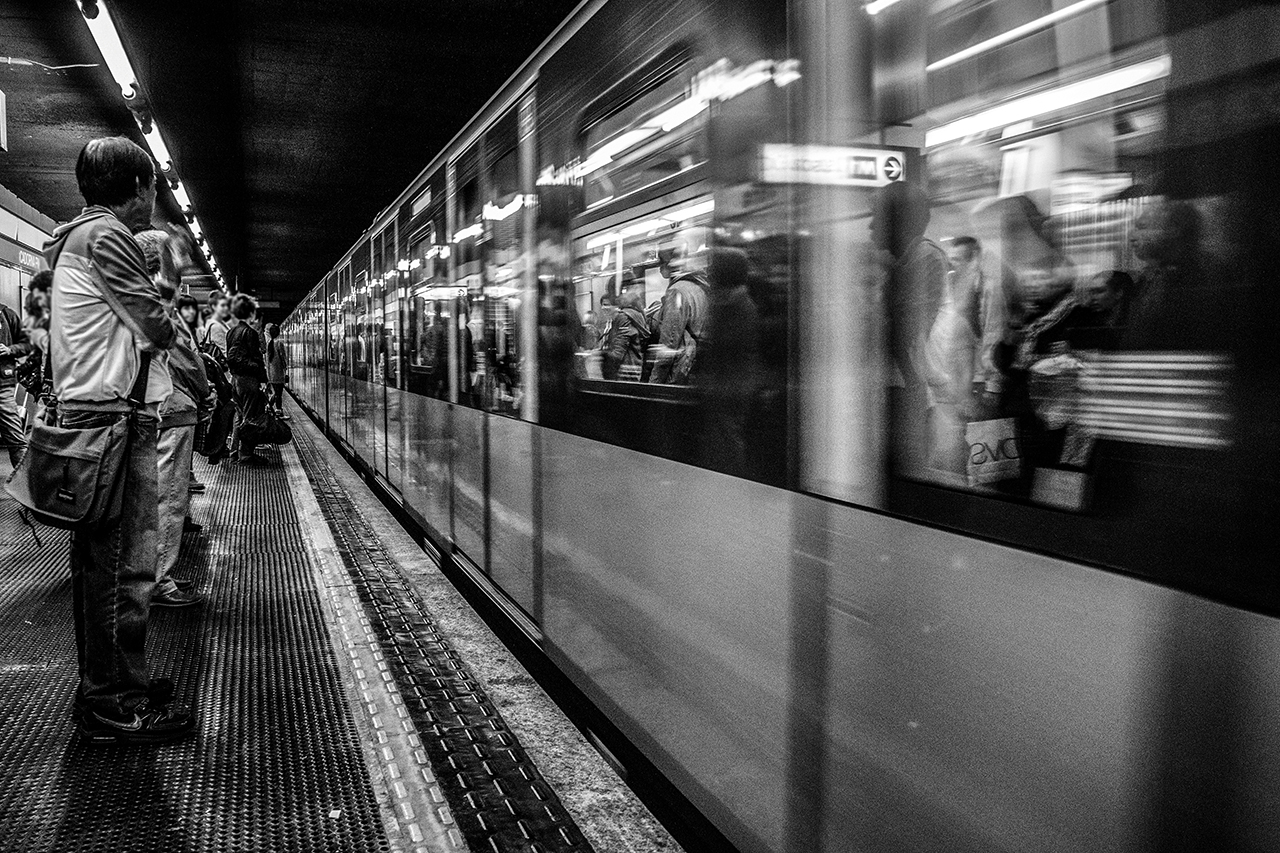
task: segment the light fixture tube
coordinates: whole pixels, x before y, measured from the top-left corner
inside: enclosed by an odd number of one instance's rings
[[[874,0],[865,6],[865,10],[868,15],[876,15],[899,2],[901,0]]]
[[[123,97],[131,101],[136,95],[136,77],[105,2],[98,2],[99,14],[93,18],[84,18],[109,70],[120,87]]]
[[[125,99],[132,100],[138,95],[140,87],[105,0],[97,0],[98,14],[92,18],[83,18],[109,70],[118,84]],[[151,152],[164,173],[171,173],[175,170],[172,158],[161,134],[157,122],[152,118],[150,131],[142,134]],[[180,181],[173,192],[184,216],[194,207]],[[189,227],[197,241],[204,235],[194,217]],[[213,258],[212,251],[202,246],[202,252],[212,264]],[[82,12],[84,7],[78,3]]]
[[[1168,77],[1171,71],[1171,59],[1167,54],[1156,58],[1017,99],[926,131],[925,144],[927,148],[983,133],[987,131],[1040,116]]]
[[[160,133],[158,125],[153,118],[150,133],[144,133],[144,137],[153,155],[158,162],[162,171],[169,172],[173,170],[172,158]]]
[[[1041,30],[1046,29],[1062,21],[1109,2],[1109,0],[1081,0],[1070,6],[1060,9],[946,57],[926,66],[926,72],[937,71],[1009,43]]]

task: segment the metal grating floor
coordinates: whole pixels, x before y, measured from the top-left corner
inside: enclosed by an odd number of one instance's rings
[[[209,491],[193,498],[193,517],[207,526],[203,535],[187,538],[176,576],[195,578],[209,600],[201,609],[155,612],[149,639],[153,672],[175,678],[180,699],[194,705],[200,723],[197,738],[162,747],[88,747],[77,742],[69,714],[76,673],[66,535],[40,527],[41,549],[17,518],[16,505],[0,492],[0,824],[0,847],[7,851],[246,851],[385,851],[390,849],[328,634],[278,451],[267,450],[273,466],[253,469],[196,466]]]
[[[339,484],[320,456],[307,430],[296,428],[294,442],[340,554],[375,632],[459,827],[472,850],[505,853],[591,853],[592,847],[450,642],[442,635],[409,581],[363,517],[360,508]]]

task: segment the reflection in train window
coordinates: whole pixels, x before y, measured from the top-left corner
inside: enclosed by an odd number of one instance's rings
[[[697,341],[705,325],[707,293],[705,269],[714,203],[704,196],[574,239],[574,304],[582,321],[575,372],[581,378],[682,385],[689,384],[695,368]],[[666,312],[669,340],[660,340],[664,314],[664,297],[670,291]],[[686,321],[679,325],[677,313]]]
[[[1100,441],[1129,441],[1202,450],[1225,446],[1227,358],[1189,337],[1169,335],[1173,306],[1154,307],[1152,289],[1171,291],[1169,276],[1205,278],[1198,262],[1204,205],[1157,198],[1159,146],[1163,143],[1163,95],[1172,66],[1149,3],[1076,4],[1069,13],[1052,13],[1035,3],[984,4],[961,2],[932,13],[890,10],[874,19],[875,44],[901,48],[903,32],[926,22],[916,79],[890,75],[877,78],[875,100],[896,123],[894,141],[922,150],[925,181],[911,179],[880,191],[870,203],[870,238],[880,253],[879,280],[888,304],[890,430],[894,471],[898,476],[1073,510],[1087,510],[1098,470]],[[903,68],[904,57],[885,55],[876,61]]]

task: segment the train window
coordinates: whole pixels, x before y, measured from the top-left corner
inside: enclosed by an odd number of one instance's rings
[[[456,402],[476,408],[481,406],[478,384],[483,366],[482,334],[483,280],[484,197],[481,172],[482,146],[476,145],[463,154],[455,164],[455,230],[450,241],[453,251],[453,286],[464,295],[456,305],[458,364],[463,365],[458,372],[459,388]]]
[[[888,309],[890,409],[893,465],[898,476],[1076,510],[1087,509],[1099,463],[1098,440],[1129,440],[1198,448],[1222,447],[1224,359],[1220,354],[1171,340],[1178,352],[1149,353],[1154,314],[1147,295],[1166,264],[1186,269],[1187,258],[1159,258],[1142,238],[1191,250],[1200,214],[1193,205],[1171,205],[1154,197],[1170,60],[1161,41],[1135,39],[1147,19],[1126,18],[1121,11],[1141,4],[1077,4],[1073,14],[1052,13],[1044,3],[959,3],[929,13],[924,5],[875,18],[873,43],[885,46],[885,65],[917,68],[916,81],[885,77],[875,101],[908,128],[896,135],[923,153],[922,173],[883,188],[870,205],[869,234],[883,261],[879,271]],[[924,15],[928,46],[902,41],[901,30],[917,26]]]
[[[574,374],[582,378],[634,383],[689,385],[695,362],[694,349],[704,321],[707,284],[705,269],[714,203],[706,195],[620,223],[605,230],[584,234],[574,241],[573,300],[581,321]],[[669,340],[660,340],[663,298],[673,288],[667,319],[673,330]],[[675,335],[676,312],[689,313],[697,330]]]
[[[582,135],[582,159],[578,170],[583,179],[586,205],[588,209],[644,188],[705,162],[707,157],[705,100],[701,99],[680,62],[665,70],[666,79],[653,85],[623,107],[589,126]]]
[[[483,248],[483,293],[472,303],[478,316],[480,336],[475,340],[480,368],[476,391],[483,407],[490,411],[518,416],[521,402],[520,365],[520,315],[528,261],[525,255],[525,194],[521,176],[516,116],[514,109],[498,119],[485,135],[484,203],[481,210],[486,238]]]
[[[1203,149],[1207,126],[1176,105],[1186,94],[1172,87],[1180,73],[1211,74],[1194,49],[1199,33],[1166,39],[1162,4],[1128,0],[1076,3],[957,1],[886,3],[848,20],[870,56],[822,54],[826,70],[864,66],[865,95],[846,95],[851,115],[865,117],[838,145],[776,146],[761,168],[784,173],[802,200],[796,233],[814,301],[802,324],[834,313],[867,337],[844,389],[857,404],[842,403],[819,385],[842,370],[827,354],[801,361],[807,389],[804,488],[1070,556],[1164,576],[1212,561],[1242,491],[1226,472],[1237,469],[1243,422],[1239,364],[1252,356],[1238,330],[1249,322],[1240,297],[1248,286],[1235,261],[1251,253],[1237,236],[1240,197],[1231,195],[1232,176],[1185,168]],[[879,460],[889,460],[884,490],[824,482],[835,449],[862,467],[871,483]],[[879,186],[856,191],[830,168],[840,160],[855,176],[858,156],[880,165]],[[851,297],[830,286],[841,256],[854,262],[858,289]],[[843,406],[866,415],[851,431],[837,416]],[[1160,543],[1134,539],[1132,529],[1161,530]],[[811,439],[817,425],[836,438],[823,445]],[[832,322],[818,338],[835,341],[840,324]]]

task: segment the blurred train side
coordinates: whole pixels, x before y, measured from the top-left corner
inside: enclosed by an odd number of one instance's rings
[[[1243,106],[1276,81],[1276,11],[1248,2],[983,3],[904,0],[873,14],[854,2],[615,1],[586,3],[338,262],[287,321],[294,394],[443,550],[504,601],[508,614],[736,847],[750,851],[1268,849],[1280,828],[1280,627],[1274,565],[1277,399],[1273,365],[1280,234],[1275,225],[1274,117]],[[1191,404],[1099,403],[1104,470],[1073,497],[978,489],[890,462],[894,437],[909,430],[886,392],[884,298],[865,230],[873,189],[761,177],[761,146],[842,146],[901,155],[908,178],[927,174],[937,237],[953,236],[974,207],[964,157],[1044,145],[1040,130],[988,128],[981,140],[930,144],[907,117],[930,114],[932,131],[1021,97],[1019,72],[1048,48],[1067,84],[1107,68],[1173,68],[1102,101],[1108,127],[1163,109],[1159,148],[1134,155],[1116,141],[1115,162],[1156,159],[1161,195],[1228,212],[1213,227],[1231,262],[1195,313],[1217,337],[1186,350],[1230,365],[1206,413],[1231,425],[1205,434],[1181,423]],[[752,353],[751,388],[738,372],[680,387],[603,381],[572,339],[627,263],[654,282],[654,252],[669,228],[748,253],[761,331],[783,343]],[[708,101],[706,127],[596,183],[581,163],[640,124],[623,122],[667,81]],[[939,58],[926,33],[973,44],[1071,7],[1067,23],[1034,30],[1040,53],[1000,53],[922,83],[909,72]],[[1107,265],[1127,249],[1078,235],[1154,203],[1120,194],[1088,211],[1054,217],[1079,269],[1105,249]],[[1163,348],[1123,367],[1158,359],[1171,377],[1138,385],[1146,396],[1192,387]],[[1157,412],[1156,439],[1133,440],[1132,409]],[[1108,34],[1101,58],[1080,55],[1099,26]],[[998,233],[984,242],[1014,263]],[[661,134],[686,132],[669,117]]]

